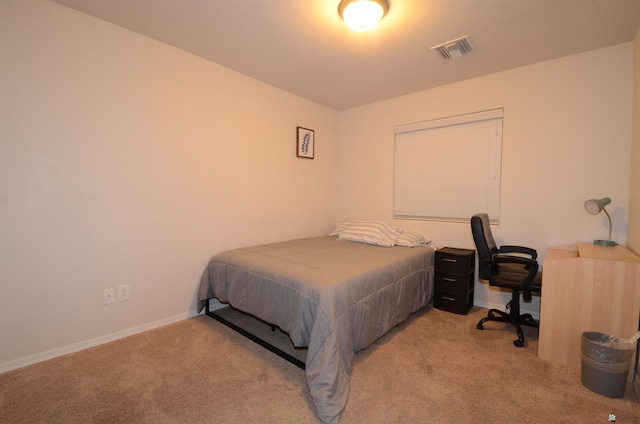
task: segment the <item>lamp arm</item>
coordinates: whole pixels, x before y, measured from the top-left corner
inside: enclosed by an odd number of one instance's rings
[[[609,221],[609,236],[608,240],[611,241],[612,227],[612,221],[610,216],[606,209],[607,208],[603,208],[603,210],[607,216]]]

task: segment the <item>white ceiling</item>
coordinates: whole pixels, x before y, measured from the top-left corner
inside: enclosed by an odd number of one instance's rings
[[[334,109],[341,110],[491,73],[581,52],[632,41],[640,25],[640,0],[390,0],[390,12],[372,32],[358,33],[349,30],[337,14],[339,0],[53,0],[60,3],[197,55],[254,78]],[[467,35],[474,52],[457,59],[445,61],[430,47]]]

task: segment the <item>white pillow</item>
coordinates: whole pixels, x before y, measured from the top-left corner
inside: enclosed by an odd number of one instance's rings
[[[421,245],[431,245],[431,240],[425,237],[418,233],[410,231],[405,231],[400,234],[395,244],[399,246],[410,247],[415,247]]]
[[[399,233],[402,233],[402,229],[390,225],[383,222],[358,218],[348,218],[338,225],[335,230],[328,235],[333,236],[338,236],[346,229],[356,224],[368,224],[366,223],[375,224],[382,224],[390,228]]]
[[[340,229],[340,233],[338,239],[348,241],[357,242],[386,247],[393,247],[402,231],[383,222],[362,220],[357,220],[351,220],[344,228]]]
[[[338,236],[347,228],[355,222],[362,222],[366,221],[364,219],[352,218],[348,218],[337,226],[335,230],[331,233],[328,235],[334,236]]]

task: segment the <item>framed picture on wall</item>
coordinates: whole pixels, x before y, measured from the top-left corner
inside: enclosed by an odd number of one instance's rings
[[[297,157],[312,159],[314,158],[314,130],[309,129],[301,127],[297,127]]]

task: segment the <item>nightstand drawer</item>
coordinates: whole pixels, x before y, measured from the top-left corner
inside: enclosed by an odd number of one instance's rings
[[[458,275],[435,272],[435,286],[439,291],[454,294],[465,295],[473,288],[474,280],[474,274]]]
[[[458,295],[436,291],[434,298],[434,307],[441,310],[458,314],[466,315],[473,306],[473,291],[470,292],[464,295]]]
[[[474,272],[475,260],[475,251],[470,250],[445,247],[437,251],[435,257],[435,269],[439,272],[447,274],[463,275],[467,275]]]

